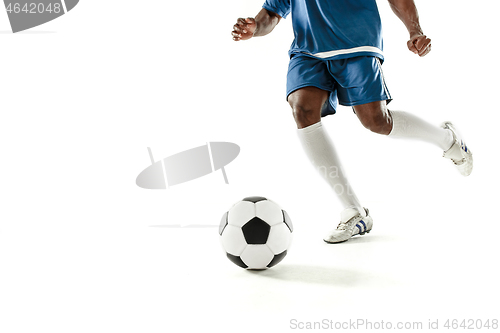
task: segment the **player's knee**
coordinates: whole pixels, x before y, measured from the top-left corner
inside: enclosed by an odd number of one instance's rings
[[[289,101],[290,106],[291,106],[294,118],[299,128],[303,128],[311,125],[319,121],[320,121],[320,110],[310,105],[299,103],[294,103],[293,101]]]
[[[384,103],[380,105],[370,104],[372,105],[364,105],[355,107],[356,113],[363,126],[373,132],[386,135],[390,133],[392,129],[392,119]]]
[[[371,131],[375,133],[381,134],[385,134],[385,135],[389,134],[392,129],[392,122],[390,116],[387,112],[375,112],[360,118],[360,120],[364,127]]]

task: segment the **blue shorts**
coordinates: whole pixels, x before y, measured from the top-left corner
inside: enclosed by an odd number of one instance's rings
[[[290,60],[287,78],[287,98],[294,91],[307,86],[313,86],[330,92],[329,98],[323,107],[321,114],[322,117],[332,114],[335,114],[338,103],[345,106],[351,106],[364,104],[372,102],[386,100],[388,104],[392,99],[387,88],[382,71],[380,59],[372,56],[362,56],[344,59],[334,60],[324,60],[301,54],[294,54]]]

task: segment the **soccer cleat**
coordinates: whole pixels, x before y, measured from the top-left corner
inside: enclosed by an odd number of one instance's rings
[[[451,122],[447,121],[440,126],[445,129],[449,129],[453,134],[454,142],[452,146],[447,150],[443,153],[443,157],[451,159],[457,168],[460,173],[464,176],[468,176],[471,174],[473,167],[473,158],[472,153],[463,140],[454,126]]]
[[[338,243],[346,241],[350,238],[356,235],[363,235],[370,232],[372,228],[373,224],[373,219],[369,214],[369,210],[366,208],[364,208],[366,212],[366,217],[362,217],[360,213],[358,212],[353,216],[343,221],[340,222],[336,229],[328,233],[328,234],[324,239],[325,242],[330,243]]]

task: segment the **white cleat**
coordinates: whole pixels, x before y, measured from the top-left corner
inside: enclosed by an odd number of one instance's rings
[[[454,143],[448,150],[443,153],[443,157],[451,159],[457,168],[460,173],[464,176],[468,176],[471,174],[473,167],[473,158],[472,153],[465,143],[452,123],[446,120],[440,127],[451,130],[454,139]]]
[[[336,229],[331,231],[327,235],[324,239],[325,242],[330,243],[338,243],[346,241],[352,237],[356,235],[363,235],[370,232],[372,228],[373,224],[373,219],[369,214],[369,210],[366,208],[364,208],[366,212],[366,217],[361,216],[361,214],[353,209],[350,209],[344,211],[342,215],[344,215],[349,210],[353,211],[348,217],[342,218],[339,224]]]

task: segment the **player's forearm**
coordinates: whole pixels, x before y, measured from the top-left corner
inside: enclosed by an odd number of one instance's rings
[[[263,36],[269,34],[279,22],[281,18],[279,15],[267,10],[263,8],[258,14],[255,18],[256,24],[256,29],[253,36]]]
[[[419,34],[422,36],[423,32],[420,26],[418,13],[417,9],[413,0],[389,0],[390,5],[393,11],[398,17],[405,25],[410,35],[410,37]]]

